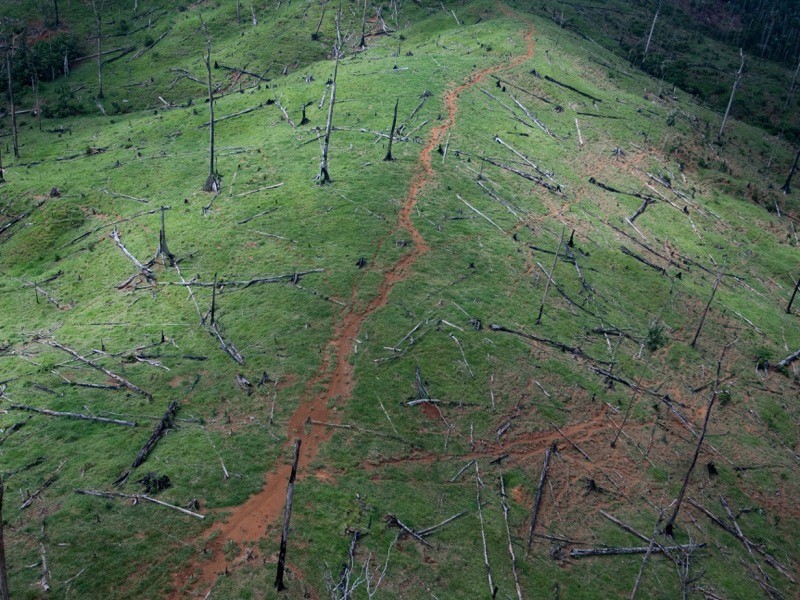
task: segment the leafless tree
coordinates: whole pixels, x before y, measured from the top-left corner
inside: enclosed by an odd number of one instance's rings
[[[340,2],[336,18],[336,23],[337,41],[333,47],[335,61],[334,72],[331,84],[331,91],[325,133],[322,148],[322,155],[319,172],[316,178],[317,184],[324,185],[332,182],[329,172],[328,165],[328,156],[336,95],[336,83],[342,44],[340,27],[341,13],[341,2]]]
[[[102,7],[98,2],[98,0],[92,0],[92,6],[95,18],[96,26],[97,59],[98,75],[98,93],[97,98],[101,99],[104,97],[103,88],[102,57],[102,15],[101,13]]]
[[[0,475],[0,600],[9,600],[9,596],[4,545],[3,526],[2,513],[3,491],[3,485],[2,478]]]
[[[781,189],[786,196],[790,193],[791,189],[790,190],[791,181],[798,167],[798,161],[800,161],[800,150],[798,150],[798,154],[796,156],[792,167],[786,181]]]
[[[645,57],[649,50],[649,49],[654,31],[655,26],[660,12],[661,6],[661,0],[659,0],[653,19],[647,41],[646,46],[644,52]]]
[[[16,110],[12,84],[13,76],[13,40],[12,43],[6,47],[6,53],[5,57],[6,61],[7,86],[7,90],[9,101],[9,109],[11,121],[13,152],[15,158],[19,158],[19,152],[18,129],[16,118]]]
[[[207,90],[210,114],[209,125],[209,174],[202,189],[207,192],[219,192],[219,180],[216,174],[215,163],[215,126],[214,103],[214,89],[212,83],[211,62],[211,58],[212,43],[211,36],[201,15],[200,19],[203,31],[206,36],[206,55],[204,59],[207,75]]]
[[[729,100],[722,122],[719,132],[716,139],[718,144],[720,142],[725,128],[726,123],[730,113],[735,94],[740,84],[742,78],[745,61],[743,50],[740,48],[740,56],[741,60],[739,69],[736,75]]]

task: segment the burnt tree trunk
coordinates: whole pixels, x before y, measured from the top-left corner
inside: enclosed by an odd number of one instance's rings
[[[800,161],[800,151],[799,149],[796,156],[792,167],[786,181],[781,189],[786,196],[790,193],[791,189],[790,190],[791,181],[798,167],[798,161]]]
[[[170,267],[174,266],[175,262],[175,257],[169,250],[167,245],[165,227],[165,213],[166,207],[162,206],[161,209],[161,227],[159,239],[159,245],[157,255],[163,256],[166,265]]]
[[[798,277],[798,281],[795,286],[791,297],[787,307],[786,309],[786,313],[791,314],[792,310],[792,306],[795,298],[800,287],[800,277]]]
[[[362,49],[366,49],[366,26],[367,4],[367,0],[364,0],[364,6],[362,16],[361,34],[361,38],[358,46]]]
[[[291,515],[293,495],[293,489],[298,466],[299,454],[301,443],[301,439],[296,439],[294,449],[294,455],[293,462],[287,489],[286,502],[279,554],[275,586],[278,592],[287,589],[283,582],[285,567],[287,541],[288,537]]]
[[[210,115],[209,128],[209,174],[203,187],[203,191],[210,192],[219,192],[219,183],[215,171],[215,127],[214,104],[214,99],[212,83],[211,64],[210,58],[211,54],[211,38],[206,30],[207,40],[207,50],[205,58],[205,62],[207,74],[207,89]],[[206,29],[204,22],[203,29]]]
[[[388,149],[384,161],[391,161],[395,160],[392,154],[392,146],[395,133],[397,118],[399,99],[395,103],[393,118],[389,136]]]
[[[700,334],[709,309],[714,298],[720,282],[724,273],[724,267],[720,270],[715,281],[710,298],[701,317],[697,330],[691,343],[691,347],[695,347]]]
[[[337,43],[334,47],[335,62],[333,78],[331,84],[331,91],[324,139],[322,149],[322,154],[319,171],[316,180],[319,185],[324,185],[332,182],[329,172],[328,165],[328,156],[332,126],[336,95],[336,84],[340,54],[340,47]],[[337,14],[336,26],[338,35],[339,27],[339,14]]]

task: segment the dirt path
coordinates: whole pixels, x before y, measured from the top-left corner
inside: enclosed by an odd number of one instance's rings
[[[286,452],[297,438],[302,439],[298,476],[303,477],[322,444],[332,437],[332,428],[304,426],[309,419],[326,422],[334,419],[330,406],[333,400],[347,401],[354,387],[353,366],[350,361],[356,339],[363,323],[369,316],[386,305],[390,294],[396,284],[407,279],[415,262],[430,249],[412,221],[411,214],[420,196],[436,175],[432,165],[432,154],[448,131],[456,124],[457,100],[460,93],[479,83],[488,75],[517,66],[532,58],[534,49],[533,28],[525,33],[526,52],[509,62],[473,72],[465,82],[447,91],[443,100],[448,117],[431,130],[430,138],[419,155],[419,166],[411,181],[398,215],[398,221],[392,233],[405,229],[413,241],[412,249],[384,272],[377,294],[364,307],[358,307],[358,290],[354,289],[351,301],[335,327],[334,334],[317,376],[310,381],[304,394],[307,400],[302,401],[289,420]],[[228,560],[221,548],[229,541],[236,543],[244,554],[248,548],[250,557],[254,557],[256,542],[266,535],[267,528],[278,521],[284,510],[285,489],[290,470],[289,463],[282,463],[266,474],[264,487],[243,504],[233,509],[226,522],[215,524],[205,536],[204,549],[212,558],[205,560],[201,556],[176,575],[173,581],[176,590],[168,597],[175,600],[196,594],[204,595],[212,588],[220,574],[229,571],[248,559]],[[323,389],[311,397],[313,392],[321,383]]]

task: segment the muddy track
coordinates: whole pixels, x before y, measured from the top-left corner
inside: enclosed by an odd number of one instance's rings
[[[412,221],[411,214],[420,196],[436,176],[432,164],[432,154],[447,133],[456,123],[458,95],[482,81],[488,75],[517,66],[532,58],[534,48],[532,28],[525,33],[526,52],[508,62],[473,72],[465,82],[447,91],[443,99],[447,117],[431,131],[430,137],[420,154],[417,167],[399,211],[397,224],[387,238],[401,229],[408,233],[413,243],[411,250],[383,272],[383,279],[375,296],[362,306],[358,305],[358,288],[354,289],[350,303],[336,323],[332,339],[317,376],[311,379],[305,389],[304,398],[288,421],[286,454],[296,438],[302,439],[298,476],[307,476],[307,467],[316,456],[321,444],[329,440],[333,429],[318,427],[312,429],[305,426],[309,419],[326,422],[334,419],[330,405],[335,402],[346,402],[354,387],[353,366],[350,361],[356,339],[365,320],[387,304],[390,293],[397,284],[407,279],[415,262],[430,249]],[[229,541],[235,542],[244,553],[249,547],[252,558],[255,545],[279,519],[283,512],[286,482],[290,471],[289,463],[280,463],[266,475],[262,489],[243,504],[234,508],[225,522],[215,524],[198,544],[204,547],[204,553],[209,559],[198,556],[188,567],[177,573],[173,581],[175,591],[167,597],[175,600],[198,594],[204,596],[214,585],[219,575],[242,563],[245,559],[227,560],[222,548]],[[321,386],[321,391],[314,393]]]

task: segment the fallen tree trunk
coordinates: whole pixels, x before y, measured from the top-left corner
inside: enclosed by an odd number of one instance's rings
[[[645,554],[649,552],[665,552],[674,551],[691,552],[697,549],[704,547],[704,543],[673,546],[663,546],[621,547],[595,548],[575,548],[570,551],[570,558],[579,558],[591,556],[625,555],[636,554]]]
[[[43,340],[42,343],[60,349],[69,354],[78,360],[100,371],[130,390],[147,398],[152,401],[152,395],[120,376],[103,367],[97,363],[80,355],[75,351],[53,340]]]
[[[293,494],[293,490],[297,472],[301,442],[301,439],[296,439],[294,449],[294,456],[287,488],[286,501],[281,539],[279,553],[275,586],[278,592],[286,589],[283,580],[285,565],[287,545],[292,508]]]
[[[121,475],[113,484],[120,485],[125,483],[129,476],[131,471],[141,465],[155,446],[158,441],[168,430],[172,428],[179,405],[177,401],[172,401],[167,410],[157,425],[154,431],[139,452],[131,465],[130,469]]]
[[[42,414],[49,416],[60,417],[65,417],[77,419],[97,422],[132,427],[136,427],[138,423],[130,421],[125,421],[82,414],[78,413],[54,411],[47,409],[42,409],[24,405],[10,405],[8,409],[20,410]]]

